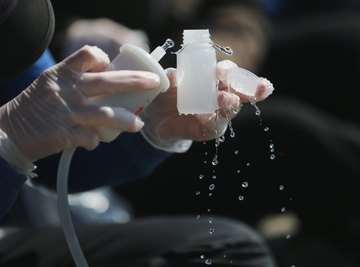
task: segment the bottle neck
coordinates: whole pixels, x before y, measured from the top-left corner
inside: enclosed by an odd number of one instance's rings
[[[209,30],[184,30],[183,35],[183,45],[192,44],[210,44],[211,42]]]

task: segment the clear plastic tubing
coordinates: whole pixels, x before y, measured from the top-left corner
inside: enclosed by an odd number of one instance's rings
[[[217,108],[217,91],[216,68],[216,63],[217,61],[215,49],[210,38],[210,34],[208,29],[201,29],[197,30],[184,30],[183,35],[183,42],[181,50],[177,52],[177,85],[178,89],[177,96],[177,109],[180,114],[211,114],[215,112]]]
[[[63,231],[72,256],[77,267],[88,267],[88,264],[86,260],[78,240],[71,217],[70,208],[68,202],[68,177],[70,165],[75,149],[67,149],[63,151],[60,159],[57,176],[57,202],[60,220],[61,222]]]

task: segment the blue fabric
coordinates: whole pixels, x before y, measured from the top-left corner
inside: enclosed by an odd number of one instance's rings
[[[48,48],[35,63],[31,66],[25,70],[19,73],[18,75],[11,79],[0,82],[0,100],[1,106],[15,97],[23,90],[29,86],[43,71],[57,63],[56,62]]]
[[[283,4],[283,0],[259,0],[259,1],[262,6],[264,11],[271,17],[275,17],[280,14],[281,11],[284,3]]]

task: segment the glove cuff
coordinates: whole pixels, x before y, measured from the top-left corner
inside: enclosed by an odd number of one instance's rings
[[[163,140],[154,136],[148,130],[147,132],[144,128],[140,131],[145,140],[150,144],[157,149],[173,153],[184,153],[188,151],[192,144],[192,140]]]
[[[32,172],[36,169],[36,167],[31,161],[27,159],[24,155],[17,147],[7,135],[5,132],[0,129],[0,156],[19,173],[29,177],[32,178],[37,177],[36,173]]]

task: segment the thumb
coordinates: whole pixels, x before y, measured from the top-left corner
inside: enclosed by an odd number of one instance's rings
[[[110,62],[108,55],[96,46],[90,46],[86,45],[81,48],[69,56],[63,61],[67,66],[76,71],[83,72],[87,72],[89,71],[94,72],[98,72],[103,71],[109,66]]]

